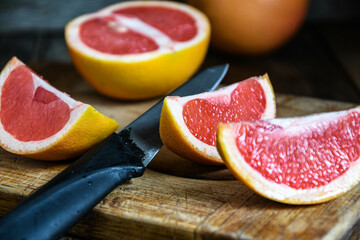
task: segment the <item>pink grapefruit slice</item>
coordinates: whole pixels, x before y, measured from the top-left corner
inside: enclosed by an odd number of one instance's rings
[[[220,122],[235,122],[243,120],[256,120],[272,118],[275,116],[276,109],[274,92],[268,76],[264,75],[259,77],[253,77],[217,90],[213,92],[208,92],[190,96],[184,97],[169,96],[165,98],[162,110],[160,124],[160,135],[164,144],[169,149],[181,156],[199,163],[210,165],[220,165],[224,163],[217,151],[215,144],[215,138],[217,126]]]
[[[318,114],[302,117],[266,120],[262,121],[220,124],[217,133],[217,147],[226,165],[236,177],[260,195],[275,201],[291,204],[313,204],[327,201],[342,195],[356,185],[360,179],[360,107],[349,110]]]
[[[67,24],[65,31],[65,36],[67,45],[74,64],[85,80],[99,92],[108,96],[121,99],[141,99],[164,95],[184,82],[196,71],[202,62],[207,51],[210,37],[210,25],[206,16],[196,9],[186,4],[167,1],[128,1],[111,5],[96,12],[79,16]]]
[[[89,105],[75,100],[66,94],[56,89],[31,70],[23,63],[14,56],[4,68],[0,75],[0,145],[7,151],[32,158],[46,160],[60,160],[78,156],[105,138],[117,129],[118,125],[115,121],[101,114]]]

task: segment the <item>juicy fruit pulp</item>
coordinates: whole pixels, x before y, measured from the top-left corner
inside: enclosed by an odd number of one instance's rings
[[[48,91],[40,86],[36,88],[34,84],[30,69],[23,65],[16,68],[10,73],[2,88],[1,101],[0,117],[5,130],[18,140],[26,142],[31,141],[36,141],[45,139],[53,135],[62,129],[69,120],[71,110],[67,104],[58,98],[55,94]]]
[[[161,114],[160,123],[160,136],[165,146],[170,150],[185,158],[202,164],[211,165],[220,165],[224,164],[215,146],[215,137],[218,124],[222,122],[229,122],[245,120],[252,120],[267,119],[275,117],[276,107],[274,93],[268,75],[257,77],[253,77],[243,81],[224,87],[212,92],[205,92],[200,94],[183,97],[169,96],[165,98]]]
[[[221,98],[224,96],[217,96],[216,98],[194,99],[186,103],[183,108],[183,115],[184,121],[190,131],[196,138],[205,143],[212,146],[215,146],[215,137],[218,123],[222,122],[227,123],[232,122],[236,122],[244,120],[260,120],[266,107],[266,101],[265,94],[259,82],[254,79],[249,79],[246,81],[242,82],[234,89],[229,98]],[[248,106],[253,106],[250,112]]]
[[[220,124],[217,133],[217,148],[225,163],[234,176],[259,194],[273,200],[290,204],[311,204],[324,202],[335,198],[347,192],[360,181],[360,106],[349,110],[336,112],[324,113],[301,117],[265,120],[261,121]]]
[[[122,33],[120,30],[112,29],[109,24],[113,21],[116,25],[116,17],[111,18],[109,17],[105,19],[96,19],[90,20],[81,25],[80,32],[80,36],[83,42],[88,46],[92,48],[105,53],[114,54],[123,54],[140,53],[154,50],[159,49],[155,41],[141,34],[131,30],[123,28],[125,29]]]
[[[337,178],[347,171],[353,162],[359,159],[360,147],[360,112],[354,112],[335,121],[331,121],[316,125],[311,130],[305,129],[295,134],[288,134],[289,130],[275,124],[243,125],[239,128],[237,135],[237,146],[239,151],[247,163],[264,177],[269,180],[280,184],[284,184],[295,189],[307,189],[314,188],[325,185]]]
[[[97,18],[89,20],[83,23],[80,28],[80,36],[84,43],[90,47],[105,53],[116,54],[126,54],[141,53],[155,50],[159,48],[158,43],[153,39],[135,30],[129,29],[125,23],[142,28],[141,25],[136,18],[149,25],[168,37],[173,41],[183,42],[188,41],[195,37],[197,30],[195,20],[189,15],[184,12],[169,8],[161,7],[139,7],[129,7],[114,11],[112,15],[107,16],[103,18]]]

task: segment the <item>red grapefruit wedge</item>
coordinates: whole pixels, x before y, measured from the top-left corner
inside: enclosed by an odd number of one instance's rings
[[[265,121],[245,122],[219,125],[217,133],[217,147],[226,165],[235,176],[260,195],[276,201],[291,204],[313,204],[327,201],[342,195],[358,183],[360,179],[360,107],[344,111],[318,114],[302,117],[267,120]]]
[[[160,121],[160,135],[163,142],[169,149],[181,156],[199,163],[211,165],[219,165],[224,164],[216,149],[215,142],[216,131],[218,123],[223,122],[234,122],[244,120],[256,120],[274,118],[276,109],[274,92],[268,76],[265,75],[261,77],[253,77],[248,79],[214,91],[185,97],[181,97],[169,96],[165,98]]]
[[[88,83],[101,93],[108,96],[121,99],[141,99],[164,95],[184,82],[197,70],[204,58],[208,47],[210,36],[210,25],[206,16],[196,9],[186,4],[167,1],[126,1],[109,6],[96,12],[80,16],[68,23],[65,30],[66,42],[74,65]]]
[[[18,59],[14,57],[3,69],[0,76],[0,144],[6,151],[36,159],[49,160],[60,160],[78,156],[105,138],[117,129],[118,125],[115,121],[101,114],[91,106],[75,100],[66,94],[56,89],[32,71]]]

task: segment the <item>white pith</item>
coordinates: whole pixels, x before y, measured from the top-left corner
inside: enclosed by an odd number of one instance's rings
[[[221,136],[218,142],[219,148],[223,153],[227,165],[235,174],[239,178],[246,183],[258,193],[270,199],[277,201],[294,204],[308,204],[326,201],[342,194],[346,192],[359,182],[360,165],[359,160],[354,161],[349,169],[343,174],[326,185],[321,186],[317,188],[305,189],[295,189],[283,184],[276,183],[265,178],[248,164],[238,150],[235,135],[241,124],[242,123],[234,123],[230,124],[221,124]],[[268,122],[279,125],[286,129],[287,133],[294,135],[302,131],[304,132],[308,131],[306,125],[315,124],[319,123],[347,115],[351,111],[355,111],[360,112],[360,107],[354,109],[343,111],[310,115],[303,117],[276,119],[268,120]]]
[[[3,146],[5,146],[15,152],[21,152],[26,153],[35,152],[46,148],[56,142],[60,138],[69,130],[82,114],[89,106],[89,105],[80,102],[73,99],[66,94],[56,89],[33,73],[31,73],[33,78],[34,82],[35,89],[40,86],[49,91],[53,93],[60,99],[66,103],[70,107],[71,111],[69,120],[63,128],[58,132],[52,136],[43,140],[26,142],[20,141],[15,138],[9,133],[3,127],[2,123],[0,123],[0,141]],[[4,68],[0,75],[0,88],[1,90],[8,76],[15,68],[19,66],[24,65],[21,61],[14,57]],[[2,95],[2,91],[0,91],[0,100]],[[1,100],[0,102],[0,110],[1,108]]]
[[[182,113],[184,104],[193,99],[199,98],[200,99],[206,99],[211,102],[215,103],[219,103],[219,99],[223,103],[229,103],[231,94],[238,85],[240,83],[236,83],[231,85],[221,88],[213,92],[207,92],[195,95],[183,97],[170,96],[166,97],[173,115],[173,119],[176,119],[176,123],[178,127],[181,131],[184,137],[188,139],[188,142],[192,144],[194,149],[196,149],[201,155],[205,155],[212,159],[219,159],[221,162],[221,158],[215,146],[212,146],[205,143],[196,138],[190,131],[186,125],[183,118],[183,113]],[[275,113],[276,109],[273,90],[267,79],[263,77],[254,77],[262,86],[266,97],[266,101],[267,105],[264,113],[262,119],[270,119],[275,117]]]
[[[194,45],[203,40],[209,31],[208,21],[204,14],[194,8],[187,5],[175,2],[155,1],[148,2],[144,1],[132,1],[128,2],[123,2],[112,5],[93,13],[83,15],[71,21],[67,26],[66,37],[67,44],[78,51],[93,58],[107,60],[120,61],[124,62],[145,61],[167,53],[173,53]],[[139,54],[129,54],[119,55],[104,53],[89,47],[81,41],[79,34],[79,31],[81,24],[88,20],[99,17],[109,16],[110,15],[115,15],[117,27],[119,31],[126,31],[127,28],[147,36],[156,41],[159,46],[160,47],[156,50]],[[186,12],[195,19],[198,31],[197,35],[191,40],[183,42],[178,42],[174,41],[157,29],[147,24],[136,18],[131,18],[124,16],[111,14],[113,11],[129,7],[132,6],[160,6],[172,8]]]

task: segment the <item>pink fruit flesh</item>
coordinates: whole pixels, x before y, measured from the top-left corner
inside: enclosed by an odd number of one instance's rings
[[[360,112],[352,112],[352,113],[332,121],[307,127],[304,131],[293,133],[287,131],[280,126],[271,124],[261,123],[257,125],[243,124],[237,131],[237,146],[239,151],[249,165],[268,180],[297,189],[307,189],[319,187],[327,184],[343,174],[350,166],[355,161],[359,158],[360,148]]]
[[[197,29],[195,21],[191,16],[184,12],[177,10],[164,7],[128,7],[114,12],[117,14],[123,14],[129,17],[136,17],[140,19],[144,22],[154,27],[162,32],[175,41],[182,42],[190,40],[197,34]]]
[[[0,114],[1,122],[5,130],[15,138],[23,142],[42,140],[51,136],[61,130],[68,121],[70,117],[70,109],[68,105],[60,99],[53,93],[48,91],[40,86],[35,89],[33,81],[33,77],[31,74],[31,70],[25,66],[19,66],[10,73],[4,84],[2,89]]]
[[[159,48],[156,42],[152,39],[140,33],[125,27],[116,21],[116,15],[137,18],[166,34],[170,38],[175,41],[181,42],[190,40],[196,35],[197,31],[195,20],[189,15],[181,11],[163,7],[128,7],[114,12],[114,15],[101,18],[97,18],[89,20],[83,23],[80,28],[80,37],[85,44],[92,48],[105,53],[120,55],[125,54],[141,53],[153,51]]]
[[[250,79],[240,83],[231,94],[231,100],[227,103],[220,99],[224,96],[215,96],[210,99],[194,99],[186,103],[183,107],[183,116],[185,123],[190,131],[196,138],[209,145],[215,146],[215,137],[218,123],[222,122],[227,123],[232,122],[236,122],[244,120],[260,120],[266,108],[266,99],[265,94],[259,82],[254,79]]]
[[[99,51],[106,53],[119,55],[124,54],[140,53],[152,51],[158,49],[157,43],[153,40],[141,34],[128,29],[124,31],[117,31],[110,23],[110,18],[104,19],[97,18],[87,21],[81,25],[80,32],[80,36],[83,42],[90,47]]]

